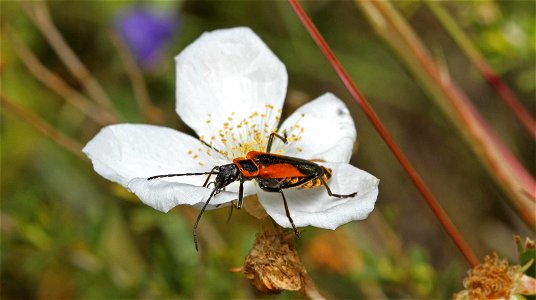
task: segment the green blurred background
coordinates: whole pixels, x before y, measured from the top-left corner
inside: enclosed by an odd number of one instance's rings
[[[194,209],[182,206],[165,215],[146,206],[122,188],[96,175],[89,161],[58,146],[52,138],[46,137],[10,110],[2,106],[1,139],[1,298],[267,298],[254,290],[242,274],[228,271],[241,266],[262,224],[244,211],[235,211],[230,222],[226,223],[228,210],[215,210],[204,214],[200,232],[207,240],[196,254],[191,237]],[[461,288],[468,265],[357,105],[351,98],[286,1],[168,1],[146,3],[137,7],[174,18],[174,32],[155,60],[141,69],[152,102],[162,113],[157,123],[193,134],[174,113],[174,56],[204,31],[237,26],[250,26],[285,64],[289,73],[289,88],[284,117],[306,102],[329,90],[346,102],[355,118],[360,141],[351,162],[381,179],[379,196],[375,210],[366,221],[353,222],[333,231],[309,228],[297,242],[298,252],[321,293],[328,298],[447,298]],[[513,234],[534,237],[534,231],[524,224],[501,191],[439,108],[435,106],[383,41],[378,38],[360,9],[352,1],[315,1],[302,4],[398,143],[411,160],[474,252],[481,257],[494,251],[516,262]],[[24,12],[19,1],[1,1],[1,96],[35,115],[83,145],[102,128],[36,79],[21,61],[12,37],[23,41],[48,69],[82,93],[82,88]],[[463,1],[444,4],[489,62],[530,111],[534,112],[535,86],[535,7],[532,1]],[[143,2],[113,1],[50,1],[47,5],[54,23],[70,46],[112,99],[124,122],[144,123],[120,54],[111,37],[120,17]],[[423,3],[403,1],[394,4],[421,37],[437,59],[447,66],[450,77],[457,81],[514,154],[534,174],[535,143],[466,58]],[[282,293],[278,298],[301,297],[293,293]]]

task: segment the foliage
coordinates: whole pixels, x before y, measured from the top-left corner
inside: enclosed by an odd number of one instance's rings
[[[96,175],[89,162],[57,145],[57,137],[45,136],[27,120],[3,104],[6,99],[45,121],[79,145],[85,144],[102,126],[37,79],[24,65],[14,39],[22,41],[49,70],[82,94],[87,93],[79,80],[70,72],[28,16],[25,7],[31,2],[0,1],[2,114],[1,127],[1,298],[262,298],[241,274],[228,271],[241,266],[262,225],[244,211],[234,211],[231,221],[226,225],[227,210],[206,212],[200,234],[204,237],[199,254],[195,252],[190,233],[197,210],[180,207],[165,215],[141,204],[133,195]],[[359,144],[351,162],[381,179],[377,208],[367,220],[346,225],[336,231],[308,229],[297,242],[298,252],[321,293],[329,298],[447,298],[460,289],[468,266],[364,116],[359,111],[286,2],[270,1],[215,1],[155,2],[146,7],[172,13],[182,27],[162,51],[159,59],[142,73],[155,114],[141,110],[123,59],[125,52],[116,46],[110,34],[119,15],[135,3],[131,2],[53,1],[47,4],[55,26],[109,96],[122,122],[150,122],[189,131],[174,114],[175,79],[173,57],[204,31],[235,26],[250,26],[287,66],[290,79],[284,117],[309,100],[329,90],[347,102],[358,127]],[[354,3],[320,1],[302,3],[349,72],[371,102],[397,142],[421,174],[469,245],[480,256],[495,251],[517,262],[512,235],[534,235],[533,229],[526,226],[460,137],[439,108],[431,104],[420,83],[414,80],[378,37]],[[448,8],[506,83],[515,91],[525,106],[534,109],[535,89],[534,6],[522,1],[449,2]],[[420,36],[448,67],[448,76],[456,80],[515,155],[534,174],[535,143],[454,44],[424,4],[407,5],[395,3]],[[290,293],[282,293],[279,298],[295,297]]]

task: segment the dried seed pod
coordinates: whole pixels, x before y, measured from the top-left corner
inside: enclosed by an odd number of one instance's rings
[[[244,273],[254,287],[261,292],[273,294],[278,293],[284,290],[304,292],[306,284],[307,276],[306,271],[298,257],[294,244],[294,235],[281,233],[272,234],[262,233],[257,235],[254,245],[246,257],[243,269]]]

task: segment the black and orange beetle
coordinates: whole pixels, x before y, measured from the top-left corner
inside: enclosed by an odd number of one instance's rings
[[[353,193],[345,195],[336,194],[332,192],[327,184],[327,182],[331,176],[331,170],[308,160],[292,157],[270,153],[271,148],[274,137],[278,137],[285,143],[287,143],[286,136],[282,136],[276,133],[271,133],[267,145],[266,152],[252,151],[248,152],[245,157],[234,158],[232,163],[215,167],[209,172],[156,175],[148,178],[149,180],[166,177],[203,175],[208,175],[203,187],[207,187],[210,184],[214,184],[214,189],[201,210],[194,225],[193,231],[194,243],[197,251],[198,248],[196,229],[203,213],[212,198],[227,186],[236,181],[240,181],[238,196],[238,202],[235,208],[240,209],[243,205],[243,183],[248,180],[256,180],[262,190],[269,192],[277,192],[281,194],[286,214],[291,224],[296,235],[299,237],[299,233],[291,217],[283,190],[288,188],[297,187],[305,189],[313,188],[323,185],[326,189],[329,196],[340,198],[354,197],[357,193]],[[216,179],[209,183],[210,177],[216,174]],[[208,145],[215,150],[220,151]]]

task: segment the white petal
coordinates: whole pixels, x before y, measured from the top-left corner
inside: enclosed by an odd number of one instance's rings
[[[176,57],[177,87],[176,95],[177,99],[176,110],[182,120],[206,140],[213,136],[219,137],[217,131],[224,128],[224,123],[229,122],[230,126],[236,126],[241,121],[245,119],[259,124],[266,123],[270,126],[269,130],[273,130],[277,124],[287,88],[287,74],[285,66],[271,51],[256,34],[248,28],[242,27],[214,31],[205,33],[185,49]],[[248,118],[256,111],[258,115],[257,120]],[[218,139],[213,144],[219,146]],[[267,115],[260,120],[262,114]]]
[[[105,127],[86,145],[83,151],[92,161],[95,171],[107,179],[118,183],[126,187],[130,180],[137,177],[144,178],[162,174],[210,171],[214,164],[214,159],[206,153],[208,148],[192,137],[172,129],[157,126],[133,124],[119,124]],[[204,183],[206,176],[183,176],[167,178],[165,180],[201,185]]]
[[[295,188],[283,191],[288,204],[289,210],[294,223],[297,227],[312,226],[330,229],[334,229],[351,221],[365,219],[373,209],[378,193],[379,180],[372,175],[351,165],[344,163],[321,163],[332,170],[334,174],[328,182],[329,187],[334,194],[349,194],[357,192],[356,197],[339,199],[328,195],[326,189],[322,186],[312,189],[303,190]],[[285,212],[283,201],[279,193],[259,192],[259,199],[268,214],[280,225],[287,228],[292,228]]]
[[[318,159],[330,162],[349,162],[352,153],[352,149],[356,139],[356,131],[354,123],[348,109],[344,103],[331,93],[326,93],[318,98],[302,106],[296,111],[283,123],[279,132],[282,133],[286,129],[289,136],[295,135],[299,136],[300,140],[291,142],[287,145],[283,145],[279,139],[274,140],[274,149],[285,149],[285,155],[294,156],[309,159]],[[297,123],[299,127],[294,126]]]
[[[136,194],[144,203],[162,212],[166,212],[178,205],[186,204],[191,205],[198,205],[205,202],[210,196],[212,189],[205,188],[182,183],[168,182],[161,180],[148,180],[145,178],[135,178],[129,182],[128,186],[129,190]],[[238,198],[236,193],[222,191],[210,200],[210,204],[209,209],[214,208],[214,205],[224,204]]]

